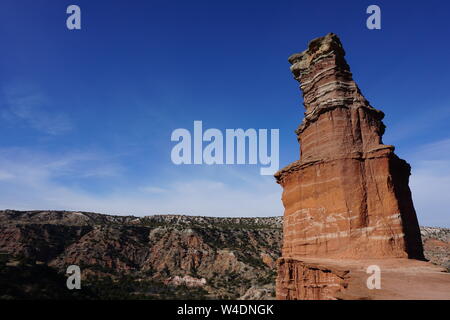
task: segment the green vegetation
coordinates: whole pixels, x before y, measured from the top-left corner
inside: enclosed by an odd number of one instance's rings
[[[99,278],[91,278],[84,282],[83,281],[84,286],[88,287],[90,291],[94,293],[96,299],[107,300],[140,300],[145,299],[149,300],[156,299],[206,299],[208,292],[200,288],[191,288],[184,286],[170,286],[155,280],[145,280],[129,276],[124,276],[116,280],[109,277]]]
[[[0,299],[4,300],[13,299],[27,300],[44,299],[89,299],[95,297],[89,289],[79,290],[68,290],[66,286],[66,277],[58,273],[53,269],[45,265],[38,265],[20,264],[16,267],[7,266],[0,269]]]
[[[0,300],[10,300],[14,299],[25,300],[77,300],[81,299],[96,300],[114,300],[169,299],[208,299],[208,292],[201,288],[190,288],[184,285],[178,286],[171,286],[155,280],[147,280],[138,278],[131,276],[123,276],[117,279],[109,277],[92,277],[81,281],[81,290],[69,290],[66,286],[66,276],[45,265],[41,265],[20,263],[18,266],[8,266],[2,265],[0,269]]]

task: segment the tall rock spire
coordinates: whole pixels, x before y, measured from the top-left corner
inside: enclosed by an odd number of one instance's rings
[[[409,188],[410,165],[395,155],[393,146],[383,144],[382,137],[385,127],[382,121],[384,114],[371,106],[362,94],[352,77],[341,42],[335,34],[331,34],[312,40],[305,51],[290,56],[291,70],[303,93],[305,112],[305,117],[296,131],[300,147],[300,159],[275,173],[276,180],[283,188],[282,202],[285,208],[284,219],[284,234],[282,256],[278,262],[277,297],[281,299],[321,299],[336,298],[336,292],[347,288],[347,266],[355,266],[362,261],[378,259],[380,264],[390,259],[403,261],[401,265],[418,263],[406,258],[424,260],[420,231]],[[341,271],[333,271],[336,265],[322,264],[323,259],[334,262],[350,260]],[[353,280],[360,271],[353,271]]]
[[[305,51],[292,55],[289,59],[294,77],[300,84],[304,99],[305,117],[296,132],[300,147],[300,159],[274,174],[278,183],[283,187],[284,225],[282,257],[278,260],[277,299],[450,299],[450,275],[424,261],[421,237],[408,183],[411,169],[408,163],[395,155],[393,146],[383,144],[382,137],[385,127],[382,121],[384,114],[370,105],[353,80],[350,68],[344,58],[345,52],[339,39],[335,34],[330,33],[324,37],[312,40]],[[367,270],[374,267],[381,271],[383,283],[381,290],[371,290],[366,286]]]
[[[285,228],[284,255],[319,255],[349,257],[401,257],[424,258],[419,228],[408,185],[410,166],[395,155],[393,146],[383,144],[381,138],[385,128],[382,120],[384,114],[371,106],[361,93],[353,78],[348,65],[344,58],[345,52],[339,39],[335,34],[330,33],[324,37],[312,40],[306,50],[289,58],[293,75],[299,82],[304,97],[305,117],[296,131],[301,148],[300,160],[279,171],[276,175],[277,181],[284,187],[283,200],[285,208]]]

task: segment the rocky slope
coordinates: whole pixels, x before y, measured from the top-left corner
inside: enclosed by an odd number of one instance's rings
[[[0,298],[47,298],[114,299],[135,298],[150,299],[197,298],[201,299],[216,298],[273,299],[276,270],[275,261],[279,257],[282,238],[282,217],[260,218],[220,218],[162,215],[145,217],[115,216],[83,212],[51,211],[7,211],[0,211]],[[424,227],[422,231],[426,257],[432,261],[443,266],[450,267],[450,229]],[[64,270],[72,263],[81,266],[83,279],[81,292],[69,291],[65,288]]]
[[[430,260],[433,264],[439,265],[445,268],[450,272],[450,229],[444,228],[421,227],[421,233],[422,239],[424,246],[424,251],[426,259]]]
[[[245,294],[248,289],[274,283],[275,273],[275,261],[280,255],[281,234],[280,230],[281,218],[218,218],[160,215],[140,218],[128,216],[124,217],[82,212],[48,211],[33,211],[23,212],[7,210],[0,213],[0,252],[8,254],[10,258],[9,265],[20,262],[24,265],[44,264],[60,272],[65,272],[67,266],[74,264],[81,267],[83,276],[86,280],[110,278],[117,282],[125,276],[132,277],[134,282],[152,281],[163,287],[171,288],[175,287],[202,288],[199,298],[237,298]],[[161,295],[150,293],[151,297],[159,298]],[[145,296],[149,291],[143,292],[138,293]]]

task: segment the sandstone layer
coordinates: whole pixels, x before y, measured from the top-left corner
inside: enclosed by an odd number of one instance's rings
[[[300,159],[275,173],[276,180],[283,188],[282,202],[285,208],[282,257],[279,262],[277,296],[281,299],[329,299],[335,297],[335,289],[344,284],[345,270],[332,273],[333,268],[320,264],[320,268],[313,268],[302,262],[304,258],[327,259],[404,259],[424,259],[419,227],[409,187],[410,165],[395,155],[393,146],[383,144],[382,139],[385,127],[382,121],[384,114],[371,106],[362,94],[352,77],[349,66],[344,58],[345,52],[339,39],[334,33],[310,42],[307,50],[289,57],[294,78],[299,81],[304,100],[305,116],[296,132],[300,147]],[[296,280],[303,289],[293,296],[287,292],[285,277],[293,270],[302,275]],[[316,291],[316,280],[322,283],[328,283],[322,291]]]
[[[279,260],[280,266],[277,281],[277,299],[286,300],[450,300],[450,274],[445,272],[443,268],[430,263],[414,259],[399,258],[365,259],[358,260],[352,259],[336,259],[306,258],[298,259],[284,258]],[[367,280],[371,274],[367,274],[367,267],[377,265],[381,271],[381,285],[379,289],[368,289]]]

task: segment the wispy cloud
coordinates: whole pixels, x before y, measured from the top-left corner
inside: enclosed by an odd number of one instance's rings
[[[162,194],[168,192],[169,192],[169,190],[159,187],[151,186],[147,186],[145,187],[139,188],[140,191],[146,192],[150,194]]]
[[[410,183],[413,195],[413,198],[419,220],[422,225],[439,226],[450,226],[450,199],[449,195],[450,187],[450,139],[445,139],[440,141],[435,142],[418,147],[407,156],[407,160],[411,162],[412,168],[411,183]]]
[[[29,185],[37,187],[46,186],[56,179],[66,177],[74,179],[109,177],[114,177],[122,174],[123,169],[119,164],[111,163],[109,158],[99,153],[84,151],[68,152],[57,154],[51,154],[37,151],[32,148],[4,148],[0,149],[0,180],[7,180],[16,184],[20,184]]]
[[[181,213],[212,216],[269,216],[282,215],[283,209],[281,202],[281,188],[275,184],[274,180],[269,177],[262,177],[256,172],[252,179],[246,178],[247,183],[243,183],[239,180],[234,183],[224,183],[220,178],[216,179],[209,179],[181,180],[172,182],[164,187],[164,191],[155,194],[147,199],[143,204],[147,203],[153,211],[152,213]],[[147,213],[149,209],[147,206]]]
[[[385,142],[389,144],[397,144],[402,141],[409,140],[413,137],[420,135],[427,131],[437,127],[447,127],[450,116],[449,102],[445,101],[438,106],[419,109],[407,114],[403,114],[401,118],[393,121],[392,125],[389,125],[386,131]],[[430,110],[434,110],[431,113]]]
[[[146,215],[159,213],[164,214],[184,214],[214,216],[268,216],[281,215],[283,211],[280,186],[276,185],[272,177],[260,176],[257,170],[249,170],[240,167],[226,166],[194,169],[187,175],[187,168],[169,169],[170,174],[160,173],[156,176],[141,177],[137,180],[130,180],[125,169],[113,159],[94,152],[75,152],[57,155],[36,152],[28,149],[15,148],[13,149],[0,149],[0,208],[23,209],[50,209],[91,211],[114,214],[125,214]],[[450,139],[419,146],[404,157],[412,164],[411,189],[420,224],[434,226],[450,226],[450,198],[448,194],[450,187]],[[96,192],[83,188],[79,184],[67,183],[77,179],[86,179],[87,183],[102,180],[115,187]]]
[[[221,173],[215,177],[194,178],[180,175],[173,179],[162,180],[159,184],[142,184],[145,179],[132,184],[117,164],[109,163],[110,168],[119,167],[114,173],[122,179],[114,188],[96,193],[64,181],[85,178],[95,181],[104,177],[108,182],[110,177],[103,176],[101,169],[104,165],[104,159],[99,155],[79,152],[57,156],[33,152],[28,149],[0,149],[0,191],[0,208],[23,209],[52,209],[93,211],[106,213],[146,215],[159,213],[184,214],[212,216],[268,216],[281,215],[283,211],[281,203],[281,188],[275,183],[273,178],[260,176],[258,170],[254,169],[254,174],[232,168],[222,167]],[[223,176],[232,177],[241,177],[224,182]],[[96,176],[85,175],[85,172],[100,173]],[[61,176],[68,179],[61,180]]]
[[[31,86],[9,86],[3,89],[2,103],[4,106],[1,115],[4,120],[14,124],[18,124],[27,126],[44,133],[51,135],[58,135],[70,131],[73,127],[67,116],[63,113],[49,107],[50,103],[47,97],[37,89]]]

